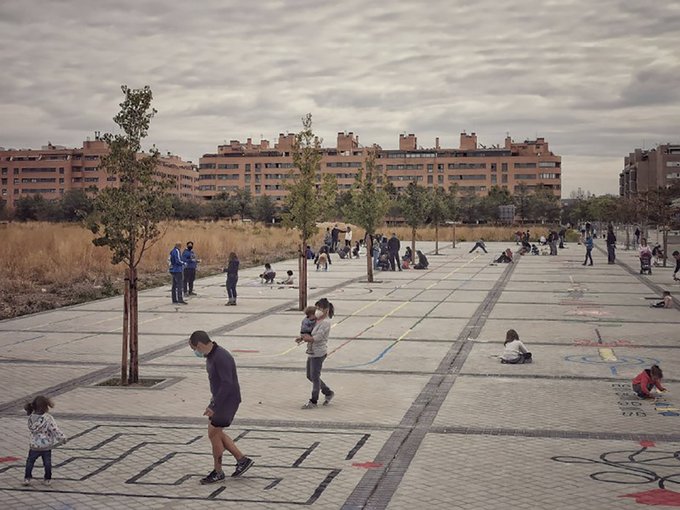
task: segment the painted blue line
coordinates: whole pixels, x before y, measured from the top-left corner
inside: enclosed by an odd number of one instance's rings
[[[611,373],[614,375],[617,375],[617,370],[615,366],[610,366]]]
[[[360,364],[354,365],[336,367],[340,369],[355,368],[371,365],[376,363],[382,359],[398,342],[398,339],[388,346],[374,358],[368,362]]]

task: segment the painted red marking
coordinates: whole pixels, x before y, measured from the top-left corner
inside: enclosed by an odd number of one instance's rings
[[[680,493],[664,489],[654,489],[648,491],[624,495],[619,497],[635,498],[636,503],[651,506],[667,506],[680,507]]]
[[[639,442],[640,446],[644,447],[651,448],[656,446],[654,441],[646,440],[642,440]]]
[[[13,462],[21,459],[11,456],[7,456],[9,457],[0,457],[0,463]]]
[[[352,463],[353,468],[354,467],[368,469],[375,469],[383,466],[383,464],[382,463],[372,462],[367,462],[363,463]]]
[[[240,353],[258,353],[261,351],[257,350],[238,349],[232,349],[231,352]]]

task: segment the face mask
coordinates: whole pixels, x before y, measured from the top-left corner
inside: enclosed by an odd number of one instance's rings
[[[316,310],[315,313],[315,317],[318,319],[320,319],[322,316],[323,318],[324,312],[321,310]]]
[[[205,357],[204,354],[197,350],[194,350],[194,355],[199,358],[203,358]]]
[[[187,245],[187,248],[190,252],[193,248],[193,245],[189,245],[188,247]]]

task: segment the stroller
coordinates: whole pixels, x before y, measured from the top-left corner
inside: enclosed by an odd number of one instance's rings
[[[640,254],[640,274],[647,274],[652,275],[652,254],[648,251],[646,251]]]

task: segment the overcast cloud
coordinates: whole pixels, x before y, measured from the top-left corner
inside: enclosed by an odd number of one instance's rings
[[[399,132],[416,133],[420,145],[431,148],[437,135],[443,147],[457,147],[461,130],[476,131],[482,144],[502,143],[507,131],[516,141],[543,135],[563,161],[563,196],[580,186],[595,193],[618,193],[618,177],[624,155],[638,147],[680,141],[680,1],[658,0],[652,3],[635,0],[520,0],[463,2],[455,0],[368,2],[357,0],[323,2],[308,0],[270,1],[203,0],[196,2],[169,0],[3,0],[0,4],[0,147],[38,147],[48,142],[76,147],[96,130],[110,131],[121,97],[119,85],[152,86],[157,116],[152,124],[149,142],[194,161],[226,140],[264,137],[274,142],[279,132],[299,131],[301,115],[312,111],[316,131],[332,146],[338,131],[355,131],[363,144],[378,143],[385,148],[397,148]]]

